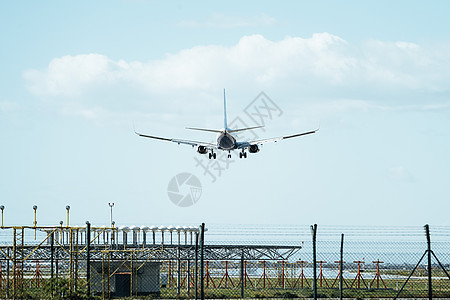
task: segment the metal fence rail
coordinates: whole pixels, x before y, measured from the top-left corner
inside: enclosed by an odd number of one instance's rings
[[[211,225],[206,232],[205,226],[178,228],[168,227],[140,228],[92,227],[88,224],[82,227],[0,227],[0,298],[22,299],[27,298],[86,298],[112,299],[124,297],[161,298],[340,298],[450,298],[450,227],[371,227],[305,226]]]

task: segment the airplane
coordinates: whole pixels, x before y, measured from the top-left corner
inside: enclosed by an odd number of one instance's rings
[[[319,129],[314,130],[291,135],[272,138],[249,141],[237,141],[237,137],[233,133],[260,128],[264,126],[258,126],[236,129],[232,129],[228,128],[227,123],[226,103],[225,90],[224,88],[224,128],[219,130],[189,127],[185,129],[217,133],[217,143],[200,142],[189,140],[176,139],[161,137],[139,133],[135,130],[136,134],[142,137],[172,142],[179,144],[183,144],[190,145],[197,148],[197,152],[201,154],[208,154],[209,159],[216,159],[217,155],[216,151],[220,150],[228,152],[228,158],[231,158],[231,151],[238,150],[240,158],[247,158],[247,151],[250,153],[256,153],[260,151],[260,145],[271,142],[277,142],[283,140],[316,133]]]

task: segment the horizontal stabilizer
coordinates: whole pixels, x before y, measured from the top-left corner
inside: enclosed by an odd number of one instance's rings
[[[204,131],[209,132],[220,133],[224,131],[219,130],[208,129],[198,128],[187,128],[186,129],[193,130]]]
[[[242,131],[255,129],[265,127],[263,126],[256,126],[254,127],[243,128],[231,130],[227,131],[230,133],[238,132]]]

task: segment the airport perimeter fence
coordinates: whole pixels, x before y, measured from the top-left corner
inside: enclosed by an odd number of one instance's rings
[[[23,299],[73,299],[92,298],[105,299],[129,297],[146,299],[159,298],[374,298],[450,298],[450,227],[385,227],[249,225],[210,225],[206,230],[200,227],[146,227],[93,227],[89,225],[81,227],[0,227],[0,298]]]

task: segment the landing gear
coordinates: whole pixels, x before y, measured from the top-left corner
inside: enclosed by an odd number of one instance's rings
[[[211,158],[216,159],[216,153],[212,152],[210,152],[208,156],[210,160],[211,159],[213,159]]]
[[[242,157],[247,158],[247,153],[243,151],[241,152],[239,152],[239,158],[244,158]]]
[[[228,158],[231,158],[231,154],[229,150],[228,154]]]

